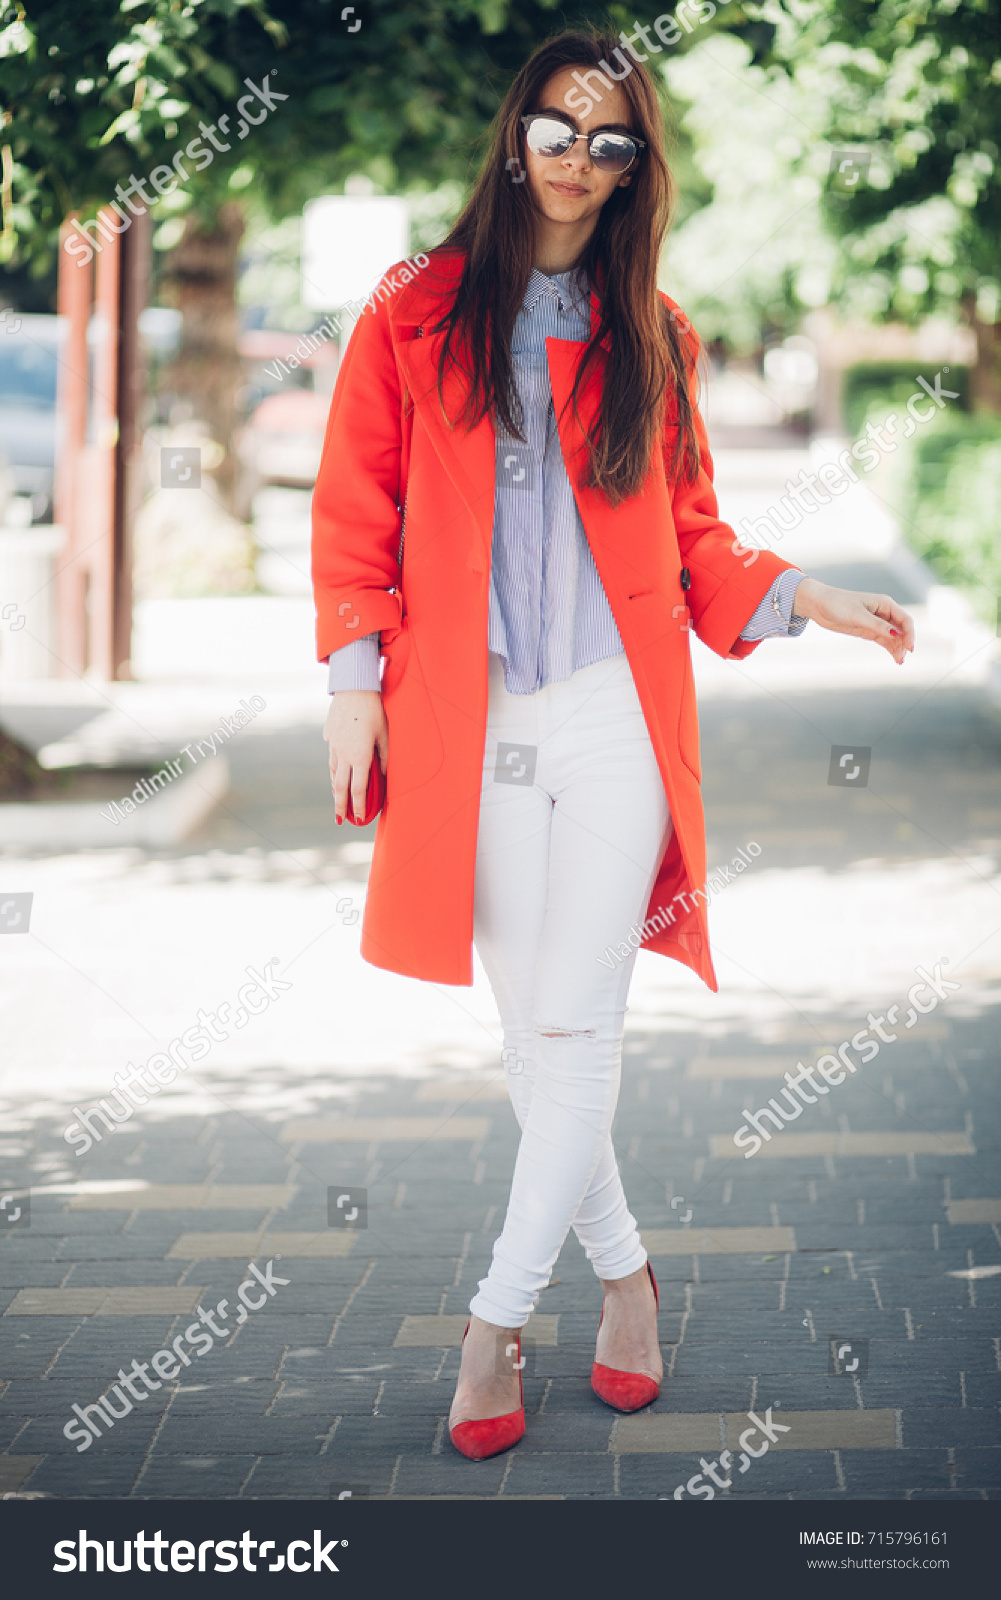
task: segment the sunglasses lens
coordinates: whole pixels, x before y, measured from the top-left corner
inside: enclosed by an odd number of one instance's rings
[[[568,150],[573,142],[573,132],[567,125],[555,119],[544,117],[538,117],[531,122],[527,131],[527,142],[530,148],[535,154],[548,157],[561,155]]]
[[[628,168],[636,156],[637,148],[633,141],[626,136],[613,133],[602,133],[595,136],[590,147],[592,161],[599,170],[610,173],[623,172]]]

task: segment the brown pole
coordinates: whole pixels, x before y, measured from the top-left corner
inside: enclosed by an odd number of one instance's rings
[[[86,574],[79,562],[77,518],[77,486],[86,439],[89,391],[87,330],[93,296],[93,269],[82,250],[70,255],[65,242],[78,240],[73,213],[63,222],[59,237],[57,311],[69,324],[58,371],[57,399],[60,428],[55,462],[54,519],[66,530],[67,540],[55,570],[56,650],[55,676],[71,676],[83,673],[87,667]]]
[[[58,665],[62,674],[79,675],[92,671],[101,681],[113,681],[127,655],[121,655],[121,636],[127,609],[124,598],[129,567],[127,543],[128,517],[118,507],[127,503],[119,487],[120,346],[122,341],[122,280],[123,236],[132,231],[118,211],[106,205],[97,213],[97,223],[82,236],[89,239],[97,263],[92,273],[85,251],[74,255],[62,248],[64,239],[82,235],[66,222],[60,239],[58,307],[69,319],[69,338],[64,360],[62,409],[65,420],[57,492],[58,516],[68,529],[68,543],[56,572]],[[130,291],[126,300],[131,325],[138,316]],[[132,377],[126,380],[131,416],[135,414]],[[128,441],[129,459],[135,443],[133,427]],[[130,476],[122,465],[122,486]],[[132,331],[132,349],[138,341],[137,331]]]
[[[133,531],[141,496],[141,425],[146,379],[145,364],[139,336],[138,318],[148,301],[151,270],[151,228],[149,212],[143,211],[122,238],[119,288],[117,391],[118,434],[115,459],[113,554],[112,657],[115,678],[131,678]]]

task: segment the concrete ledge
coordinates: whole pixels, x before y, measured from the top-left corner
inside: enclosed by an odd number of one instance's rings
[[[192,835],[229,789],[229,767],[225,756],[219,754],[183,777],[174,780],[116,823],[111,817],[112,801],[14,803],[0,805],[0,833],[6,846],[48,849],[71,849],[134,846],[160,849],[180,842]]]

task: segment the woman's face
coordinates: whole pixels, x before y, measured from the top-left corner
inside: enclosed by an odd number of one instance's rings
[[[540,156],[531,151],[523,137],[524,156],[531,193],[537,209],[552,223],[577,224],[592,219],[596,222],[598,214],[616,187],[629,186],[636,163],[623,175],[601,171],[592,164],[586,140],[580,139],[563,155],[552,157]],[[602,97],[584,117],[570,110],[564,98],[568,94],[580,98],[579,86],[573,76],[573,69],[567,68],[556,73],[546,82],[530,112],[556,112],[579,132],[589,134],[601,129],[638,133],[628,98],[618,83],[605,90],[592,78]],[[583,74],[589,70],[583,65],[576,70]]]

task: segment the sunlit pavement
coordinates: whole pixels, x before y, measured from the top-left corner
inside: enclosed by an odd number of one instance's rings
[[[227,747],[232,788],[197,838],[171,851],[108,850],[0,860],[0,891],[34,893],[30,932],[0,943],[3,1051],[0,1221],[31,1200],[0,1242],[0,1489],[70,1497],[582,1496],[703,1497],[714,1465],[717,1497],[997,1498],[1000,1476],[1001,1188],[996,1165],[1001,823],[995,641],[911,568],[909,593],[893,531],[863,495],[842,519],[855,541],[825,546],[806,528],[779,549],[825,578],[898,593],[919,619],[919,652],[901,670],[874,648],[818,633],[765,645],[745,663],[718,663],[697,646],[718,996],[663,958],[640,955],[631,1000],[616,1138],[627,1189],[662,1287],[661,1333],[668,1376],[657,1404],[636,1418],[617,1419],[588,1388],[601,1293],[576,1243],[566,1245],[526,1345],[527,1438],[509,1455],[475,1466],[452,1452],[445,1429],[466,1306],[501,1223],[518,1131],[501,1086],[499,1026],[482,976],[470,990],[418,984],[362,964],[357,939],[371,831],[334,829],[324,767],[322,674],[274,679],[275,643],[261,637],[261,671],[242,655],[226,679],[200,688],[220,711],[246,693],[271,694],[271,713]],[[731,1137],[798,1066],[845,1044],[897,1005],[877,1054],[746,1159]],[[62,1135],[125,1072],[199,1025],[199,1011],[218,1017],[208,1053],[122,1124],[78,1156]],[[192,1362],[135,1404],[82,1451],[79,1417],[124,1372],[180,1339]],[[782,486],[736,455],[718,461],[726,514],[755,515]],[[227,1300],[226,1332],[200,1357],[183,1340],[197,1312]],[[828,783],[833,748],[872,752],[864,789]],[[918,966],[959,985],[906,1025]],[[287,1281],[237,1321],[248,1260]],[[132,716],[171,692],[162,656],[147,685],[128,685]],[[768,1408],[785,1429],[755,1456],[739,1441]],[[270,1001],[238,1026],[241,987],[263,977]],[[45,739],[59,739],[77,724],[49,695]],[[45,698],[40,690],[9,713],[22,727]],[[276,602],[287,625],[300,602]]]

